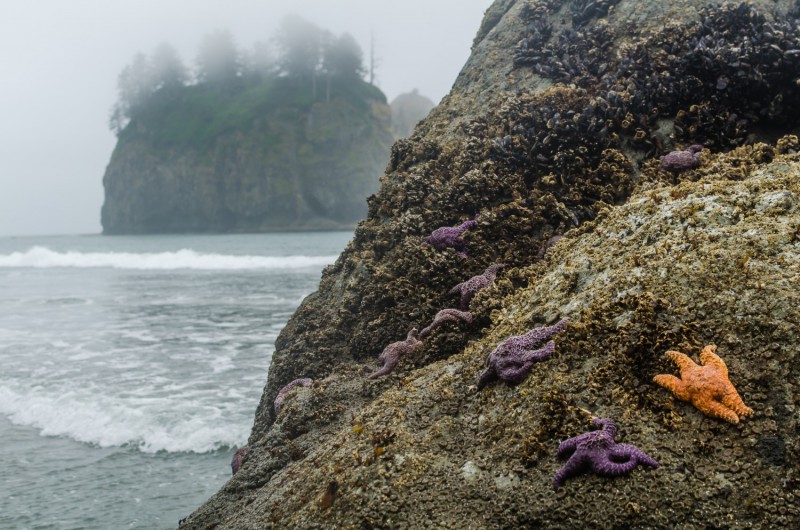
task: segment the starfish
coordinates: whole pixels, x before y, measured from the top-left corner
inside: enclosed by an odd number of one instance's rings
[[[661,157],[662,166],[661,170],[676,173],[695,168],[700,165],[700,160],[698,154],[704,147],[696,144],[688,147],[684,150],[673,151]]]
[[[435,230],[425,238],[423,245],[428,245],[433,247],[437,250],[444,250],[447,248],[454,248],[460,256],[466,258],[467,256],[465,249],[467,243],[462,239],[461,235],[476,224],[475,219],[466,221],[459,226],[451,227],[442,227]]]
[[[408,334],[405,340],[392,343],[387,346],[379,356],[379,360],[383,363],[383,366],[368,377],[374,379],[388,374],[393,370],[398,363],[401,355],[407,355],[415,350],[423,344],[418,338],[418,330],[414,327]]]
[[[526,378],[534,363],[544,360],[550,357],[554,351],[554,342],[550,341],[542,349],[533,350],[540,344],[565,328],[569,319],[563,319],[552,326],[535,328],[527,333],[519,336],[513,336],[500,343],[491,353],[486,360],[486,367],[479,377],[476,388],[481,389],[488,383],[498,378],[513,384],[519,384]]]
[[[618,429],[612,419],[593,418],[593,424],[602,429],[584,433],[561,442],[558,448],[557,455],[559,459],[568,461],[555,473],[553,484],[555,490],[562,486],[566,480],[586,471],[590,471],[598,475],[608,477],[614,477],[629,474],[639,464],[650,466],[655,468],[659,467],[659,463],[636,446],[624,444],[617,444],[614,440]]]
[[[232,474],[236,474],[240,468],[242,464],[245,457],[247,456],[249,449],[247,445],[245,445],[237,450],[233,456],[231,462]]]
[[[286,396],[290,391],[296,387],[300,386],[305,387],[309,387],[312,383],[312,379],[308,378],[300,378],[292,381],[282,388],[279,392],[277,396],[274,401],[274,407],[276,416],[278,415],[282,406],[284,400]]]
[[[505,267],[505,264],[492,264],[482,273],[471,278],[470,279],[455,286],[448,292],[448,295],[460,294],[460,303],[461,309],[468,309],[471,299],[481,290],[489,285],[495,280],[497,271],[501,268]]]
[[[700,352],[700,366],[686,355],[676,351],[669,351],[665,354],[677,364],[680,370],[681,378],[665,374],[655,376],[653,381],[659,385],[671,391],[679,399],[683,401],[689,401],[698,409],[706,415],[723,419],[736,425],[742,417],[749,416],[754,411],[745,405],[738,393],[728,378],[728,370],[724,361],[715,353],[717,345],[708,345]]]
[[[462,311],[456,309],[448,308],[440,311],[436,314],[432,323],[421,331],[419,335],[420,339],[423,339],[431,333],[436,328],[448,322],[455,322],[462,321],[468,324],[472,323],[473,317],[470,312]]]

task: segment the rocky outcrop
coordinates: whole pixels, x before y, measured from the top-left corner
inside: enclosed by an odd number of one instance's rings
[[[398,95],[390,104],[392,111],[392,130],[396,138],[404,138],[411,135],[416,124],[425,117],[435,105],[430,99],[420,94],[416,88],[411,92]]]
[[[797,77],[800,43],[794,2],[782,1],[708,7],[702,1],[646,2],[627,0],[600,2],[498,0],[487,12],[471,56],[451,92],[409,138],[395,143],[386,176],[353,240],[281,333],[249,442],[250,454],[235,477],[186,521],[186,528],[558,528],[791,527],[800,522],[795,493],[798,479],[800,299],[800,142],[795,135],[800,111]],[[716,344],[734,385],[754,414],[735,425],[705,415],[651,381],[656,374],[677,373],[664,353],[677,349],[695,358],[707,344]],[[617,443],[635,445],[661,464],[657,469],[638,468],[616,480],[581,474],[553,492],[559,442],[588,431],[595,417],[615,420]],[[489,355],[501,341],[564,318],[571,324],[555,338],[555,352],[516,386],[494,381],[478,391],[476,383]],[[437,328],[385,378],[368,380],[383,347],[428,324],[440,309],[458,304],[445,293],[495,262],[507,265],[470,303],[472,323]],[[464,235],[468,258],[422,245],[432,230],[474,218],[478,223]],[[691,144],[703,144],[699,167],[674,173],[662,171],[659,156]],[[313,386],[296,392],[275,416],[271,403],[279,388],[296,377],[313,377]]]
[[[226,107],[216,110],[221,116],[209,116],[198,124],[197,110],[186,104],[175,104],[171,119],[134,120],[120,136],[104,177],[105,201],[102,211],[103,232],[110,234],[189,232],[245,232],[279,230],[324,229],[351,227],[366,214],[366,197],[378,190],[378,179],[386,164],[391,140],[389,107],[383,101],[341,96],[307,105],[270,107],[269,98],[263,96],[265,109],[256,108],[247,120],[239,120],[230,126],[220,127],[217,122],[225,120]],[[181,142],[169,138],[169,132],[183,127],[220,128],[201,141]]]

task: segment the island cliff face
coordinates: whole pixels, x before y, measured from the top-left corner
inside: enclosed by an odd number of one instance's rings
[[[366,214],[365,198],[379,188],[378,178],[385,166],[392,138],[390,129],[391,111],[377,88],[364,94],[355,91],[335,95],[328,101],[275,102],[275,92],[289,90],[280,86],[231,95],[189,86],[183,99],[158,108],[134,121],[122,132],[104,176],[105,198],[101,216],[104,234],[200,232],[242,232],[338,228],[351,227]],[[207,112],[209,99],[216,100],[212,112]]]
[[[620,1],[498,0],[487,11],[468,61],[449,94],[408,139],[396,142],[381,186],[346,251],[323,274],[319,290],[306,299],[280,335],[242,469],[213,497],[186,520],[182,528],[768,528],[798,526],[800,367],[800,141],[796,136],[800,115],[798,3],[766,0],[716,7],[699,0],[660,2]],[[654,375],[679,373],[664,353],[678,349],[696,360],[702,348],[713,343],[728,366],[729,378],[754,414],[735,425],[706,415],[653,382]],[[635,445],[661,465],[612,479],[586,473],[553,490],[559,443],[592,429],[593,418],[611,418],[617,423],[616,443]],[[555,353],[533,367],[520,385],[493,382],[478,390],[476,383],[490,353],[505,340],[566,317],[571,324],[555,338]],[[439,326],[386,377],[368,380],[384,347],[429,324],[439,310],[459,304],[447,291],[495,263],[505,263],[496,280],[471,301],[472,322]],[[475,218],[478,223],[463,235],[468,258],[422,244],[431,231]],[[663,171],[660,155],[702,143],[697,169]],[[283,385],[304,376],[315,383],[287,394],[278,416],[271,405]]]

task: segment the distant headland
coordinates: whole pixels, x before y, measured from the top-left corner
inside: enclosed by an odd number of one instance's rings
[[[119,138],[104,176],[105,199],[101,215],[104,234],[215,233],[350,228],[367,213],[366,198],[379,190],[379,178],[386,166],[392,141],[391,112],[385,95],[364,77],[373,77],[364,65],[362,50],[350,34],[336,36],[296,16],[286,17],[271,44],[257,43],[251,51],[238,50],[230,33],[222,31],[207,35],[201,44],[194,71],[190,74],[170,44],[161,44],[150,57],[140,53],[119,73],[119,99],[112,110],[110,125]]]

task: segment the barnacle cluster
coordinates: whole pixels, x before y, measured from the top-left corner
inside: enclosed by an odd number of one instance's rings
[[[800,115],[800,31],[796,18],[800,12],[797,6],[784,17],[768,17],[749,4],[710,6],[701,11],[699,20],[671,27],[622,48],[616,56],[605,53],[617,36],[603,20],[587,24],[586,17],[574,17],[580,6],[591,2],[572,3],[573,25],[552,36],[553,28],[546,21],[547,10],[543,7],[529,9],[530,19],[526,32],[514,51],[516,66],[530,66],[539,76],[588,89],[592,102],[585,111],[603,123],[602,131],[620,135],[651,154],[663,150],[663,140],[656,133],[661,119],[674,121],[674,140],[681,143],[700,143],[715,150],[726,149],[753,142],[757,135],[768,135],[771,128],[791,126]]]
[[[514,268],[538,262],[536,252],[548,239],[594,217],[605,205],[623,202],[633,189],[633,165],[601,135],[603,123],[577,110],[589,101],[585,91],[554,87],[540,94],[507,95],[482,115],[464,124],[462,137],[445,144],[414,138],[395,144],[381,191],[368,200],[370,218],[356,229],[351,252],[324,273],[322,287],[342,274],[360,278],[358,295],[342,297],[344,310],[336,315],[337,327],[319,341],[329,348],[337,342],[358,359],[374,357],[386,345],[420,322],[430,321],[448,301],[447,290],[467,277],[481,273],[490,263],[503,262]],[[417,367],[458,352],[486,326],[491,307],[479,304],[482,309],[474,314],[476,322],[468,333],[444,332],[432,338],[432,346],[418,351],[411,360]],[[454,249],[439,251],[422,245],[423,238],[439,227],[450,226],[477,215],[477,224],[462,236],[469,247],[469,260],[461,260]],[[512,289],[526,283],[524,278],[511,277],[515,285],[503,285],[501,289]],[[336,335],[347,328],[349,334],[345,340]],[[531,160],[531,151],[540,155]],[[276,364],[273,373],[282,368]]]
[[[614,34],[606,22],[600,21],[587,27],[565,28],[552,41],[548,41],[553,28],[546,19],[539,19],[532,23],[531,33],[518,44],[514,57],[515,66],[530,65],[535,73],[559,82],[585,87],[596,85],[613,63],[608,51],[613,43]]]
[[[619,3],[619,0],[573,0],[570,4],[570,11],[572,22],[575,27],[583,26],[595,18],[603,17],[607,15],[610,8]]]
[[[526,4],[523,11],[523,15],[527,20],[526,33],[518,43],[514,53],[514,62],[516,66],[529,65],[535,65],[537,61],[540,57],[537,52],[545,45],[552,35],[553,29],[552,23],[549,19],[550,11],[546,5],[542,4]]]
[[[586,172],[595,169],[601,161],[605,152],[619,142],[618,136],[611,132],[601,113],[606,110],[610,115],[619,115],[622,120],[627,119],[621,112],[613,110],[609,102],[600,98],[590,98],[586,90],[555,87],[533,97],[520,96],[506,105],[509,126],[492,140],[490,157],[523,172],[529,182],[552,173],[549,179],[562,184],[576,184]],[[612,203],[623,197],[624,193],[615,198],[603,197],[606,202]]]

